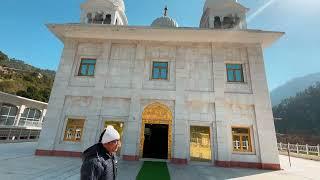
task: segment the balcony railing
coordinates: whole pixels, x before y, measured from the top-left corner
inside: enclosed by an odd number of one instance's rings
[[[26,120],[22,118],[19,121],[18,125],[15,124],[17,124],[17,120],[16,117],[10,117],[4,116],[0,116],[0,126],[7,127],[35,127],[40,128],[42,127],[42,123],[39,119],[31,120]],[[13,119],[14,118],[16,119]]]
[[[42,126],[42,122],[38,121],[30,121],[26,120],[28,121],[23,121],[19,122],[19,125],[17,126],[28,127],[37,127],[41,128]]]
[[[7,142],[17,142],[34,141],[38,140],[40,133],[41,130],[27,129],[26,129],[14,127],[10,128],[0,128],[0,143]]]

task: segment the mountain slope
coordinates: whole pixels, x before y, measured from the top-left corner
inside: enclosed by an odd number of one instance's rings
[[[271,99],[273,106],[280,104],[282,100],[286,99],[287,98],[292,97],[296,95],[296,93],[304,91],[305,89],[314,84],[317,82],[320,82],[320,73],[314,73],[316,74],[312,74],[302,77],[296,78],[275,89],[271,92]]]
[[[55,72],[50,70],[43,70],[30,65],[24,63],[23,61],[14,59],[10,59],[7,55],[0,51],[0,91],[21,96],[39,101],[48,102],[53,83],[55,74]]]

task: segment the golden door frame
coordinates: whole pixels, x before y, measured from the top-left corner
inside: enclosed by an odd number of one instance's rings
[[[167,106],[157,102],[158,103],[155,103],[151,104],[144,108],[142,115],[141,135],[140,136],[140,155],[141,159],[143,156],[144,138],[145,124],[163,124],[168,125],[168,160],[172,159],[171,158],[172,140],[172,113],[170,109]]]

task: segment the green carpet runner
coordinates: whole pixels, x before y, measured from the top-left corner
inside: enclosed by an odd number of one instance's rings
[[[170,180],[170,177],[167,165],[165,162],[153,162],[145,161],[137,176],[136,180]]]

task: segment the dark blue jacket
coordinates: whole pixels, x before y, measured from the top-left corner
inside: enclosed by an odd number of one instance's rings
[[[101,143],[98,143],[85,150],[82,156],[83,163],[81,169],[81,180],[114,180],[116,179],[117,169],[117,161],[115,156],[108,153]]]

